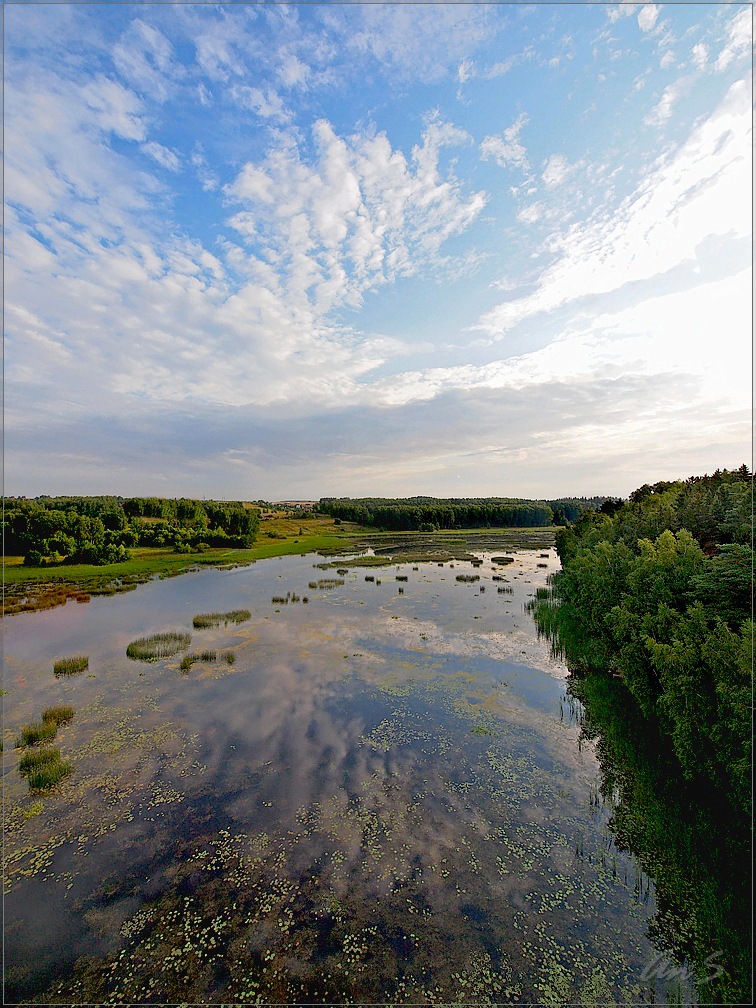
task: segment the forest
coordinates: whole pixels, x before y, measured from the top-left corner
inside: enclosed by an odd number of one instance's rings
[[[752,943],[748,878],[751,874],[752,604],[752,474],[745,467],[639,487],[626,502],[612,501],[556,533],[562,568],[531,603],[538,626],[570,667],[570,692],[585,708],[584,738],[596,739],[604,777],[603,790],[614,804],[613,825],[620,846],[636,851],[643,867],[656,880],[658,909],[651,928],[662,946],[672,949],[679,963],[691,963],[707,1003],[744,1003],[749,1000]]]
[[[736,470],[640,487],[628,500],[604,511],[587,511],[572,526],[557,531],[557,548],[563,567],[534,605],[537,622],[576,674],[616,677],[645,719],[654,720],[670,743],[685,779],[703,779],[718,787],[741,816],[750,808],[751,720],[752,577],[753,551],[751,541],[752,475],[745,465]]]
[[[321,498],[318,510],[335,518],[388,531],[409,531],[432,532],[441,530],[488,527],[538,527],[575,521],[585,509],[599,507],[607,499],[603,497],[585,498],[567,498],[551,501],[539,501],[505,498],[439,498],[419,496],[402,499],[386,498]]]
[[[64,563],[109,564],[129,559],[129,547],[154,547],[171,548],[177,552],[188,552],[206,547],[249,547],[255,542],[259,524],[259,512],[238,502],[204,501],[189,499],[98,497],[56,497],[43,496],[33,499],[6,499],[3,519],[4,555],[21,555],[26,566],[56,565]]]

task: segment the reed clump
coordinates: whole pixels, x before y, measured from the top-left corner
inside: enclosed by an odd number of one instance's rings
[[[128,644],[126,652],[127,656],[135,660],[152,661],[171,656],[175,654],[189,646],[191,639],[190,634],[183,632],[165,632],[138,639]]]
[[[60,725],[69,723],[73,719],[74,713],[73,707],[69,705],[58,705],[60,706],[51,707],[44,710],[42,716],[43,723],[51,722],[55,724],[56,728]]]
[[[548,568],[548,564],[542,563],[537,563],[537,568]]]
[[[212,627],[234,623],[240,623],[250,619],[251,615],[250,611],[245,609],[237,609],[224,612],[203,613],[195,615],[192,622],[195,629],[199,629]]]
[[[396,581],[408,582],[408,576],[404,575],[396,575]]]
[[[500,593],[513,594],[513,588],[506,586],[498,586],[497,590],[499,594]]]
[[[480,575],[462,574],[458,574],[455,579],[459,582],[468,583],[472,583],[476,582],[480,580]]]
[[[514,557],[504,556],[495,556],[491,558],[493,563],[502,564],[509,564],[514,562]]]
[[[22,747],[34,745],[40,742],[45,742],[51,739],[55,736],[57,729],[57,725],[53,722],[42,722],[26,725],[21,728],[19,738],[16,743],[16,747]]]
[[[71,764],[61,758],[60,751],[56,748],[34,750],[24,754],[19,764],[19,772],[26,777],[30,790],[36,791],[48,789],[73,771]]]
[[[184,672],[188,671],[195,662],[215,662],[217,659],[217,652],[214,650],[203,650],[205,651],[185,655],[182,659],[180,665],[180,670]]]
[[[89,664],[89,656],[80,654],[55,660],[53,664],[53,671],[56,676],[65,676],[77,674],[87,669]]]

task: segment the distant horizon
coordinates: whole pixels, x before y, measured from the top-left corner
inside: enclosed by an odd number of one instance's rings
[[[100,493],[103,487],[134,486],[137,494],[247,499],[262,486],[274,498],[383,495],[496,496],[504,483],[526,499],[555,499],[563,487],[624,497],[641,484],[711,470],[751,456],[752,230],[752,8],[750,4],[168,4],[9,4],[4,8],[5,364],[4,486],[13,493]]]
[[[113,491],[77,492],[64,491],[52,492],[44,490],[37,493],[4,493],[4,499],[33,499],[41,497],[89,497],[108,496],[126,499],[131,498],[151,498],[238,501],[248,503],[259,501],[276,504],[316,503],[324,499],[334,498],[367,499],[375,498],[406,499],[425,497],[440,499],[454,499],[497,498],[538,501],[599,498],[628,498],[630,493],[644,485],[662,481],[667,482],[683,481],[692,476],[710,475],[717,470],[735,471],[745,464],[751,469],[751,462],[741,462],[731,465],[716,465],[707,470],[679,475],[660,476],[656,479],[643,479],[625,493],[586,492],[582,493],[551,493],[539,495],[523,495],[516,493],[454,493],[438,494],[421,492],[397,494],[383,492],[367,493],[325,493],[309,497],[299,497],[284,495],[268,497],[260,494],[243,496],[215,495],[186,493],[178,494],[162,492],[136,492],[122,493]]]

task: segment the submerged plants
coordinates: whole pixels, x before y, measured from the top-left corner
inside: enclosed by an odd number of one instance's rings
[[[183,632],[165,632],[138,639],[128,644],[126,652],[127,656],[135,660],[152,661],[171,656],[188,647],[191,639],[190,634]]]

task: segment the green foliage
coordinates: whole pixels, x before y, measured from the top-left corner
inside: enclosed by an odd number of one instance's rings
[[[129,560],[129,546],[170,547],[180,553],[187,553],[203,544],[207,546],[247,548],[254,543],[259,525],[258,509],[245,507],[242,502],[225,502],[145,498],[85,497],[40,497],[33,500],[11,499],[7,501],[3,525],[6,553],[13,555],[23,555],[27,566],[66,563],[105,565]]]
[[[745,500],[751,497],[751,476],[745,466],[733,474],[726,471],[688,480],[642,487],[612,515],[586,512],[574,526],[557,532],[557,547],[564,569],[554,577],[548,598],[539,592],[531,605],[541,632],[547,634],[573,670],[586,674],[615,673],[645,716],[667,737],[684,778],[705,779],[725,791],[732,806],[742,814],[750,807],[750,709],[752,550],[746,543],[726,541],[741,536]]]
[[[365,498],[360,499],[340,498],[322,498],[318,510],[335,518],[390,531],[409,531],[432,532],[444,529],[486,527],[538,527],[552,525],[553,510],[546,502],[503,498],[449,499],[426,497],[414,497],[405,499]]]

